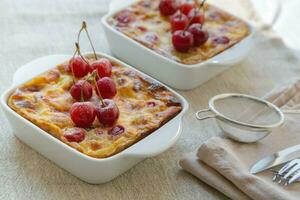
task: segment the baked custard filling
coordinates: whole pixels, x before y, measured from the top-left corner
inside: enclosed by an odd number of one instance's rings
[[[112,98],[118,107],[120,115],[117,122],[111,126],[106,126],[95,120],[90,128],[83,128],[76,127],[70,116],[70,108],[76,101],[72,97],[69,91],[73,84],[73,77],[68,66],[68,62],[61,64],[54,68],[36,77],[17,88],[11,95],[8,100],[8,105],[17,113],[48,133],[77,150],[89,156],[97,158],[102,158],[109,157],[119,152],[132,145],[153,132],[174,117],[181,111],[182,107],[180,100],[170,91],[158,83],[144,76],[135,70],[122,66],[115,62],[111,61],[112,65],[112,78],[116,84],[117,90],[117,94]],[[96,91],[93,91],[93,95],[89,101],[95,106],[100,103]],[[78,141],[79,133],[82,128],[85,134],[83,138]],[[88,62],[93,62],[95,58],[87,57]],[[73,134],[71,140],[67,139],[68,134]]]
[[[162,15],[159,10],[159,0],[142,0],[118,12],[108,19],[108,23],[115,29],[130,38],[161,55],[179,63],[191,65],[200,63],[215,56],[236,44],[249,35],[249,27],[244,21],[216,7],[209,4],[204,4],[205,16],[205,21],[203,25],[208,32],[209,36],[208,40],[201,46],[191,48],[188,52],[184,53],[175,50],[172,44],[172,34],[170,21],[170,17]]]

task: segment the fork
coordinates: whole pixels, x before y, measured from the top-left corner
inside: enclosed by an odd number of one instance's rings
[[[276,181],[278,182],[276,183],[282,184],[285,186],[289,185],[299,180],[300,178],[300,159],[296,159],[291,161],[282,167],[279,171],[275,173],[275,175],[272,180],[275,182]]]

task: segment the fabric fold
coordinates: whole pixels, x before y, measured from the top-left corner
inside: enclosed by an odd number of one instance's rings
[[[179,161],[180,166],[184,169],[204,182],[232,199],[245,200],[251,200],[251,198],[249,197],[235,186],[234,184],[227,179],[221,175],[215,170],[207,165],[199,159],[196,155],[197,152],[193,152],[185,156],[185,158]]]

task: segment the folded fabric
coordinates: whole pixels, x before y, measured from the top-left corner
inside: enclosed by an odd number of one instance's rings
[[[285,123],[280,127],[275,130],[268,136],[259,142],[247,144],[236,142],[229,139],[218,137],[211,138],[203,144],[198,150],[183,157],[179,163],[182,168],[218,190],[234,200],[270,200],[295,200],[300,198],[300,183],[293,184],[287,187],[281,186],[271,181],[273,174],[269,169],[253,176],[249,171],[252,165],[264,157],[268,155],[283,149],[300,143],[300,80],[289,85],[281,87],[274,90],[265,97],[268,101],[272,102],[285,112]]]

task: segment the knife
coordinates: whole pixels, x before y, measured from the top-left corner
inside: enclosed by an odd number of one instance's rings
[[[300,144],[285,149],[268,156],[265,157],[252,166],[250,170],[250,173],[255,174],[261,172],[265,170],[279,165],[289,161],[300,157]]]

